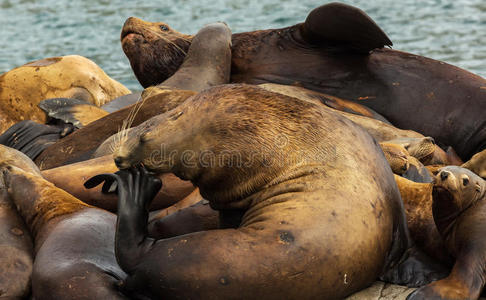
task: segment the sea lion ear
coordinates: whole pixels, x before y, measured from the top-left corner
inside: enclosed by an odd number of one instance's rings
[[[303,35],[305,40],[310,43],[318,45],[324,44],[346,49],[354,52],[367,54],[374,49],[393,45],[391,41],[379,26],[363,11],[355,7],[340,3],[330,3],[319,7],[311,11],[303,25]]]
[[[38,105],[50,118],[60,120],[65,123],[73,124],[77,128],[81,128],[92,122],[109,114],[108,112],[86,101],[73,98],[51,98],[53,99],[42,100]]]

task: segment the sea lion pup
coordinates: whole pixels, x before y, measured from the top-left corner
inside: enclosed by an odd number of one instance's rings
[[[363,129],[341,116],[318,105],[247,85],[221,85],[203,91],[171,111],[155,117],[134,128],[139,134],[130,138],[113,154],[120,173],[100,175],[89,180],[85,186],[92,187],[103,182],[117,180],[119,200],[116,252],[118,263],[129,275],[122,286],[132,294],[155,298],[172,297],[228,298],[237,295],[242,298],[342,298],[369,285],[380,275],[384,279],[411,285],[421,285],[437,276],[411,246],[400,196],[391,171],[378,145]],[[123,170],[140,163],[155,173],[172,172],[181,178],[191,180],[225,222],[224,229],[202,231],[156,241],[146,236],[148,213],[146,208],[159,185],[142,167]]]
[[[484,238],[486,231],[486,182],[481,178],[469,170],[455,166],[448,166],[441,169],[437,175],[432,194],[433,198],[432,210],[435,223],[449,254],[456,259],[451,272],[448,277],[420,288],[411,294],[407,299],[478,299],[485,283],[486,273],[486,242]]]
[[[104,193],[98,189],[85,189],[83,183],[89,178],[103,172],[115,172],[117,168],[113,161],[112,155],[104,157],[97,158],[42,171],[42,176],[48,181],[86,203],[112,212],[116,212],[117,202],[117,197],[113,195]],[[180,201],[193,192],[195,188],[190,182],[181,180],[172,174],[164,174],[159,177],[165,184],[156,196],[150,207],[150,211],[164,209]]]
[[[164,82],[158,82],[157,94],[150,97],[150,92],[145,93],[142,102],[118,111],[98,120],[79,130],[47,149],[36,159],[36,163],[44,168],[53,168],[67,163],[71,163],[92,158],[93,153],[100,144],[111,136],[121,132],[131,126],[135,126],[154,116],[172,109],[200,90],[211,86],[228,83],[231,65],[231,31],[225,24],[221,23],[208,24],[200,30],[194,38],[194,45],[190,47],[186,61],[175,74]]]
[[[284,28],[233,34],[231,82],[241,82],[254,84],[269,83],[296,85],[360,103],[373,109],[399,128],[413,130],[434,138],[439,144],[452,146],[463,160],[467,160],[475,153],[486,147],[486,123],[480,121],[486,118],[486,80],[469,72],[442,62],[408,53],[382,48],[392,43],[382,30],[362,11],[349,5],[338,3],[328,3],[311,11],[304,22]],[[184,54],[190,45],[191,37],[178,32],[164,23],[152,23],[130,18],[125,23],[121,38],[122,46],[140,83],[144,86],[156,84],[171,76],[182,62]]]
[[[480,152],[475,154],[471,159],[462,165],[462,167],[470,170],[475,173],[481,177],[486,179],[486,150],[484,150]]]
[[[2,165],[1,175],[8,190],[8,194],[22,216],[34,238],[35,252],[35,260],[32,277],[32,293],[36,299],[128,299],[118,291],[117,282],[125,278],[125,273],[121,270],[116,262],[113,245],[115,241],[115,215],[104,210],[87,205],[44,179],[38,174],[25,171],[13,165]]]
[[[32,270],[34,261],[33,252],[33,245],[31,236],[23,220],[18,213],[14,205],[10,200],[2,177],[0,179],[0,299],[23,299],[29,295],[30,291]],[[13,149],[0,145],[0,165],[14,165],[25,170],[38,174],[40,174],[36,165],[23,154]]]
[[[128,89],[121,84],[107,76],[103,70],[90,60],[84,57],[76,55],[48,58],[28,63],[5,73],[0,76],[0,117],[0,132],[3,132],[12,125],[17,122],[28,119],[42,123],[46,122],[46,115],[36,106],[39,102],[46,99],[59,97],[76,98],[100,106],[119,96],[131,93]]]

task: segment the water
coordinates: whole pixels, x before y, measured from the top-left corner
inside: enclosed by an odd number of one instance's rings
[[[0,0],[0,74],[29,61],[47,57],[74,54],[85,56],[93,60],[111,76],[133,90],[142,89],[132,73],[127,59],[121,49],[119,38],[121,27],[127,17],[134,16],[150,21],[164,21],[179,31],[192,34],[205,24],[216,21],[225,21],[234,32],[289,26],[303,21],[310,10],[329,1],[293,0],[168,0],[161,1],[137,0],[126,1],[118,0],[85,0],[81,1],[61,0]],[[447,1],[435,0],[347,0],[343,2],[357,6],[366,11],[384,30],[394,43],[394,48],[426,56],[451,63],[480,75],[486,78],[486,0],[451,0]]]

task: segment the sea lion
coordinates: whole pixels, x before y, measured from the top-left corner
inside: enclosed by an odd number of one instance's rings
[[[46,116],[37,106],[39,102],[46,99],[59,97],[74,98],[87,101],[98,106],[102,105],[117,97],[131,93],[128,89],[118,82],[112,79],[92,61],[84,57],[76,55],[48,58],[28,63],[5,73],[0,76],[0,117],[0,133],[4,131],[15,123],[24,120],[32,120],[45,124]]]
[[[16,208],[9,198],[5,185],[2,178],[0,178],[0,299],[24,299],[29,295],[30,291],[32,270],[34,262],[33,251],[33,244],[31,236],[23,220],[19,215]],[[13,149],[0,145],[0,165],[14,165],[34,173],[40,174],[37,166],[30,161],[25,155]]]
[[[486,242],[484,238],[486,231],[486,182],[481,178],[469,170],[455,166],[447,166],[439,170],[432,192],[433,202],[432,208],[433,218],[448,253],[456,259],[451,272],[448,277],[420,288],[408,296],[408,300],[423,299],[478,299],[485,283],[486,273]]]
[[[273,83],[301,86],[313,90],[357,102],[373,109],[399,128],[413,130],[434,138],[439,145],[452,146],[462,159],[466,160],[486,147],[486,93],[486,79],[445,63],[409,53],[381,48],[392,43],[377,25],[362,11],[346,4],[330,3],[312,10],[304,22],[286,28],[237,33],[232,36],[232,55],[231,82],[241,82],[254,84]],[[180,33],[162,22],[150,23],[132,17],[126,21],[121,34],[122,47],[138,80],[144,87],[156,84],[171,76],[183,62],[184,54],[191,44],[191,36]]]
[[[36,299],[128,299],[117,289],[117,282],[125,278],[125,274],[119,267],[115,258],[114,249],[115,215],[104,210],[89,206],[45,180],[38,174],[27,172],[13,165],[3,164],[1,170],[1,175],[8,190],[8,194],[22,216],[34,238],[35,252],[35,260],[32,277],[32,293]]]
[[[484,150],[480,152],[475,154],[471,159],[462,165],[462,167],[470,170],[478,175],[483,178],[486,178],[486,150]]]
[[[78,199],[86,203],[116,213],[117,199],[114,195],[107,194],[97,189],[86,190],[82,184],[89,178],[99,173],[114,172],[118,169],[113,161],[112,155],[105,157],[97,158],[42,171],[42,175],[45,179],[74,196]],[[180,201],[193,192],[195,188],[190,182],[181,180],[172,174],[164,174],[159,177],[164,183],[164,188],[160,190],[152,203],[150,210],[157,210],[164,209]]]
[[[124,129],[137,125],[151,117],[172,109],[200,90],[215,85],[228,83],[231,64],[231,32],[225,24],[221,23],[208,24],[200,30],[194,38],[194,44],[190,49],[183,65],[173,76],[160,84],[155,93],[151,98],[152,91],[145,91],[142,100],[131,106],[117,111],[92,123],[88,126],[79,130],[47,149],[36,159],[36,163],[43,168],[50,168],[91,158],[94,152],[103,141]]]
[[[222,85],[204,90],[173,110],[150,119],[133,129],[139,134],[128,138],[114,154],[116,164],[123,171],[96,176],[86,183],[87,188],[117,180],[119,200],[116,252],[118,262],[128,275],[122,286],[126,293],[153,298],[174,297],[228,298],[237,295],[242,298],[341,298],[369,285],[380,275],[385,279],[411,285],[420,285],[437,276],[411,247],[400,197],[391,171],[377,143],[359,126],[322,106],[247,85]],[[156,241],[146,236],[149,202],[161,184],[142,167],[129,168],[142,162],[150,170],[156,173],[172,172],[179,177],[193,182],[213,209],[218,210],[225,229],[202,231]],[[278,142],[274,140],[275,134],[285,138]]]
[[[394,144],[390,144],[381,142],[380,146],[394,174],[402,175],[409,169],[410,163],[408,159],[409,155],[405,148],[399,145]]]

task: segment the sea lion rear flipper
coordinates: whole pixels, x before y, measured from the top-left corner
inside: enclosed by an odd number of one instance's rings
[[[92,104],[82,100],[71,98],[53,98],[42,101],[38,105],[47,115],[48,117],[59,120],[63,122],[72,124],[77,128],[81,128],[90,123],[107,115],[108,115],[108,112]]]
[[[42,124],[40,124],[30,120],[24,120],[12,126],[0,136],[0,144],[16,149],[27,155],[30,159],[34,160],[42,151],[63,137],[63,128]]]
[[[391,268],[387,270],[380,276],[380,280],[394,284],[405,285],[409,287],[417,287],[422,286],[434,281],[444,278],[448,275],[447,269],[427,256],[423,253],[414,247],[407,249],[400,261]]]
[[[367,53],[374,49],[393,45],[391,41],[379,26],[363,11],[355,7],[340,3],[330,3],[319,7],[310,12],[303,26],[303,35],[307,42],[318,45],[323,44],[345,48],[360,53]]]

